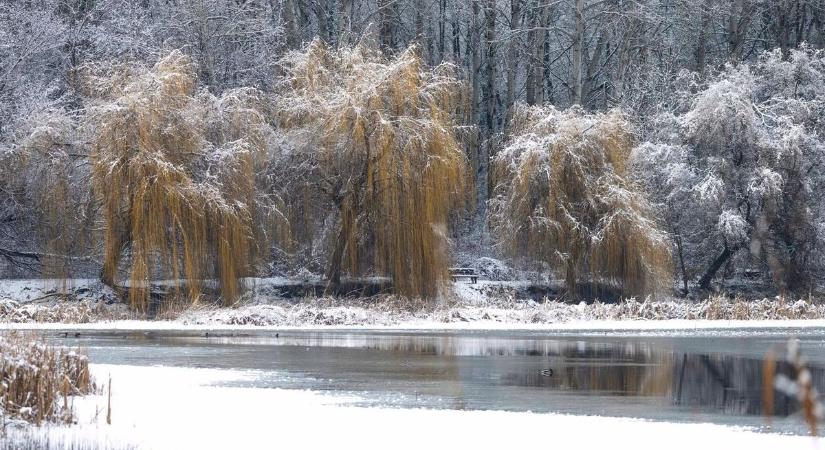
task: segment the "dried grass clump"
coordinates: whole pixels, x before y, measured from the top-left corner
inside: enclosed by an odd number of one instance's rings
[[[108,305],[102,301],[76,300],[72,299],[71,294],[52,302],[44,303],[21,303],[9,300],[0,300],[0,322],[13,323],[91,323],[104,321],[138,319],[140,315],[122,305],[116,304]]]
[[[288,167],[302,167],[300,178],[290,189],[296,194],[296,208],[303,211],[312,209],[307,203],[317,196],[324,199],[322,209],[336,211],[337,232],[328,261],[327,275],[333,284],[339,284],[342,271],[356,276],[367,272],[392,275],[395,292],[409,296],[433,297],[438,294],[441,282],[447,278],[447,221],[452,208],[462,205],[470,191],[466,156],[456,136],[456,111],[461,110],[465,90],[451,65],[444,64],[432,69],[426,68],[415,46],[388,60],[375,46],[364,43],[332,50],[317,39],[303,50],[290,53],[281,62],[285,75],[279,94],[278,119],[283,128],[291,132],[301,164]],[[300,217],[293,220],[293,227],[302,228],[304,224]]]
[[[53,348],[35,335],[12,332],[0,336],[0,409],[0,413],[7,417],[40,424],[46,421],[71,421],[72,413],[68,404],[68,397],[72,395],[84,395],[92,392],[94,387],[90,378],[88,358],[77,350]]]
[[[713,296],[702,302],[693,305],[698,318],[713,320],[786,320],[817,319],[825,317],[825,305],[821,305],[801,299],[795,301],[791,301],[781,295],[772,299],[766,299],[749,301],[737,297],[732,300],[725,296]]]
[[[811,436],[818,436],[818,424],[825,419],[825,407],[815,386],[811,372],[808,367],[808,360],[801,354],[799,340],[791,339],[787,345],[786,361],[792,370],[792,375],[788,376],[782,373],[777,373],[777,366],[776,353],[772,351],[768,354],[764,362],[763,385],[763,403],[764,413],[768,421],[773,413],[775,397],[774,389],[796,400],[799,405],[802,418],[808,427]]]
[[[189,301],[197,301],[203,279],[219,279],[221,295],[226,303],[234,301],[239,291],[238,278],[248,275],[256,253],[256,238],[268,237],[260,228],[272,206],[255,196],[261,166],[267,163],[266,148],[268,128],[264,119],[262,95],[251,89],[229,91],[219,99],[205,93],[196,96],[196,72],[190,58],[175,50],[150,69],[128,68],[92,80],[102,98],[96,110],[97,130],[92,153],[92,184],[103,205],[105,253],[103,277],[107,284],[114,285],[121,259],[127,250],[130,258],[129,303],[138,310],[146,310],[149,302],[149,282],[154,279],[185,280]]]
[[[491,164],[495,190],[491,202],[491,225],[510,253],[544,262],[557,269],[565,279],[569,295],[575,295],[577,282],[591,280],[616,285],[626,294],[654,293],[667,279],[671,269],[670,246],[667,236],[658,226],[652,209],[641,189],[631,178],[626,165],[634,142],[630,125],[620,112],[588,114],[577,108],[559,111],[552,107],[521,107],[514,112],[509,141]]]

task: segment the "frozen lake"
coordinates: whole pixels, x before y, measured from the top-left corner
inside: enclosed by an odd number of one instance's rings
[[[799,340],[820,392],[825,391],[825,328],[783,330],[643,332],[596,332],[563,333],[523,331],[449,332],[351,331],[277,331],[206,332],[202,331],[78,331],[51,331],[49,336],[60,344],[87,347],[92,364],[250,370],[253,377],[214,383],[221,387],[305,389],[344,399],[350,406],[547,412],[639,418],[671,422],[707,422],[724,425],[745,425],[765,431],[799,434],[807,433],[794,404],[779,393],[770,427],[762,413],[762,372],[764,356],[773,348],[783,356],[786,342],[793,337]]]

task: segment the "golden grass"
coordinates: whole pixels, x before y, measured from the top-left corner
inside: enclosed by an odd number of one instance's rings
[[[53,348],[40,338],[33,334],[10,332],[0,336],[0,400],[0,412],[7,417],[24,420],[38,424],[48,421],[70,421],[72,417],[67,398],[73,395],[84,395],[92,392],[93,386],[89,373],[88,358],[78,350]]]
[[[632,127],[620,112],[588,114],[577,108],[559,111],[552,107],[521,107],[514,112],[507,144],[492,162],[491,173],[495,189],[491,202],[491,225],[511,254],[526,256],[549,264],[565,278],[569,292],[573,295],[580,279],[600,281],[619,286],[625,295],[652,294],[666,282],[671,266],[670,245],[666,235],[658,226],[651,206],[628,172],[628,158],[633,145]]]

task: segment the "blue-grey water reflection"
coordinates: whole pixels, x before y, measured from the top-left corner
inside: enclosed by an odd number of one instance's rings
[[[265,388],[312,389],[334,395],[356,396],[358,406],[415,407],[549,412],[634,417],[661,420],[747,425],[768,429],[763,414],[762,360],[771,347],[781,351],[790,337],[799,339],[820,392],[825,391],[825,330],[762,331],[742,333],[725,332],[628,334],[616,333],[556,334],[532,332],[461,332],[439,333],[366,332],[278,332],[219,333],[189,332],[84,332],[77,338],[73,333],[56,333],[51,337],[69,345],[88,347],[92,363],[180,366],[254,370],[256,377],[243,385]],[[778,432],[805,433],[795,402],[777,392],[770,429]],[[780,364],[780,371],[790,370]]]

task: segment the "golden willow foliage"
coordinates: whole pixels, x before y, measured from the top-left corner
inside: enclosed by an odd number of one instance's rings
[[[557,269],[566,280],[568,291],[574,296],[577,283],[583,279],[617,285],[627,294],[641,294],[651,292],[666,279],[671,263],[667,236],[657,226],[651,207],[640,189],[628,175],[628,159],[633,143],[630,125],[620,112],[588,114],[577,108],[559,111],[552,107],[520,107],[514,113],[509,141],[493,162],[495,194],[491,201],[491,225],[512,253],[544,262]]]
[[[373,45],[361,43],[353,47],[330,49],[317,39],[302,51],[289,53],[281,62],[285,75],[279,94],[278,117],[282,127],[291,132],[298,156],[303,161],[305,186],[321,194],[329,207],[337,210],[338,234],[331,246],[327,275],[333,285],[339,283],[342,270],[353,275],[371,272],[391,275],[396,292],[406,295],[430,297],[438,295],[441,283],[447,275],[447,221],[451,208],[465,201],[469,183],[464,152],[456,136],[455,113],[461,109],[465,90],[451,65],[444,64],[432,69],[425,67],[414,47],[388,60]]]
[[[91,88],[103,98],[96,109],[97,130],[92,149],[92,183],[103,205],[105,254],[103,276],[105,282],[114,285],[121,259],[127,249],[130,257],[130,305],[142,311],[148,306],[150,280],[169,278],[175,281],[185,279],[189,300],[197,302],[204,280],[218,278],[223,302],[231,303],[239,293],[239,278],[249,274],[255,253],[256,239],[264,234],[256,226],[262,213],[256,197],[256,178],[267,158],[266,147],[268,128],[261,109],[264,104],[260,94],[251,89],[229,91],[218,99],[206,93],[196,94],[196,73],[190,58],[175,50],[149,70],[136,68],[117,70],[105,77],[91,78]]]

